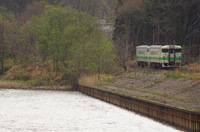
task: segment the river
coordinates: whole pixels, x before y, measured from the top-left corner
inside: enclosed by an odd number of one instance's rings
[[[132,112],[90,97],[79,92],[48,91],[16,90],[12,90],[2,89],[0,92],[0,132],[162,132],[176,132],[180,131],[173,128],[139,115]]]

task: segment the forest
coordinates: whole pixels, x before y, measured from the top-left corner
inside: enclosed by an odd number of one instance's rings
[[[109,13],[113,11],[110,6],[114,5],[113,0],[107,0],[103,1],[95,0],[79,0],[75,1],[71,0],[67,1],[62,0],[58,1],[18,0],[10,0],[6,1],[1,1],[0,16],[0,54],[1,74],[3,74],[5,79],[30,81],[34,85],[50,85],[65,84],[77,81],[77,78],[82,74],[90,74],[108,72],[113,64],[115,55],[114,56],[113,45],[104,32],[102,32],[99,18],[105,17],[103,18],[111,21],[112,17]]]
[[[149,45],[154,44],[164,44],[169,45],[174,44],[183,46],[183,55],[182,59],[183,65],[200,61],[200,1],[198,0],[144,0],[118,0],[119,4],[116,10],[116,15],[114,35],[113,39],[118,50],[117,56],[119,56],[117,60],[121,66],[126,67],[126,63],[130,58],[134,58],[136,46],[138,45],[145,44]]]
[[[200,1],[198,0],[109,0],[0,0],[0,72],[3,79],[10,80],[23,80],[34,85],[63,85],[76,82],[81,75],[111,73],[120,66],[126,71],[130,65],[129,62],[135,60],[135,50],[137,45],[150,44],[164,44],[168,45],[173,44],[181,45],[183,48],[182,52],[183,56],[182,61],[184,65],[192,63],[200,63]],[[101,30],[101,21],[102,19],[114,26],[114,30],[112,34],[112,40],[105,32]]]

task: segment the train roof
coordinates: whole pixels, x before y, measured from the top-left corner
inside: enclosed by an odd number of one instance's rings
[[[165,45],[161,47],[164,49],[182,49],[182,47],[178,45]]]
[[[182,49],[182,47],[178,45],[150,45],[152,46],[144,45],[140,45],[136,47],[139,48],[155,48],[168,49]]]
[[[147,45],[140,45],[135,48],[149,48],[149,46]]]

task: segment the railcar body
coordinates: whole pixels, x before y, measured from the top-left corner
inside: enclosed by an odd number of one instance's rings
[[[153,67],[180,67],[181,65],[181,46],[175,45],[163,45],[165,46],[159,45],[152,45],[150,46],[146,45],[136,46],[136,57],[138,65],[145,66],[149,65]]]

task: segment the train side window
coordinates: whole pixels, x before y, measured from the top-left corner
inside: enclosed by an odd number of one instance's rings
[[[168,49],[162,49],[162,52],[167,53],[168,51]]]
[[[145,51],[139,51],[139,54],[143,55],[144,53],[145,55]]]
[[[175,49],[175,52],[181,52],[181,49]]]

